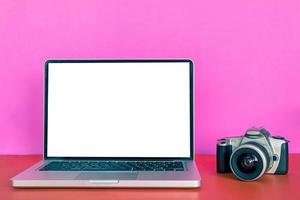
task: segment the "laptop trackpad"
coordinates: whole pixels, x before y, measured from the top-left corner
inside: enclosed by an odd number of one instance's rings
[[[133,180],[137,179],[138,172],[82,172],[74,179],[79,180]]]

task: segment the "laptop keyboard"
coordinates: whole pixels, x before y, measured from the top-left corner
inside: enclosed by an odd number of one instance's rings
[[[179,161],[52,161],[40,169],[42,171],[184,171],[183,162]]]

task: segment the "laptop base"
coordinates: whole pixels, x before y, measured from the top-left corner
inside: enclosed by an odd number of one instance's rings
[[[41,161],[11,179],[13,187],[20,188],[195,188],[200,187],[201,179],[195,163],[192,161],[185,162],[187,170],[183,171],[165,172],[146,171],[132,172],[128,171],[122,172],[85,172],[59,171],[61,172],[53,171],[40,171],[39,169],[47,163],[47,161]]]

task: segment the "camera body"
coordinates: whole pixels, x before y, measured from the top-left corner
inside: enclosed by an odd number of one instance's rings
[[[252,128],[247,130],[244,136],[236,137],[228,137],[218,140],[217,147],[217,172],[222,173],[233,172],[235,176],[241,180],[246,181],[256,180],[261,177],[264,173],[273,174],[287,174],[288,170],[288,141],[284,137],[278,136],[270,136],[270,133],[266,129],[262,128]]]

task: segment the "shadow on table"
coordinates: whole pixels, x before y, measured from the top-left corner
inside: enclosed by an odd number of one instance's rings
[[[44,200],[49,199],[61,199],[65,200],[72,199],[72,200],[77,199],[117,199],[119,200],[126,199],[177,199],[194,200],[199,199],[199,191],[202,189],[139,189],[98,189],[94,188],[88,189],[83,189],[77,188],[79,189],[13,189],[13,199],[40,199]]]

